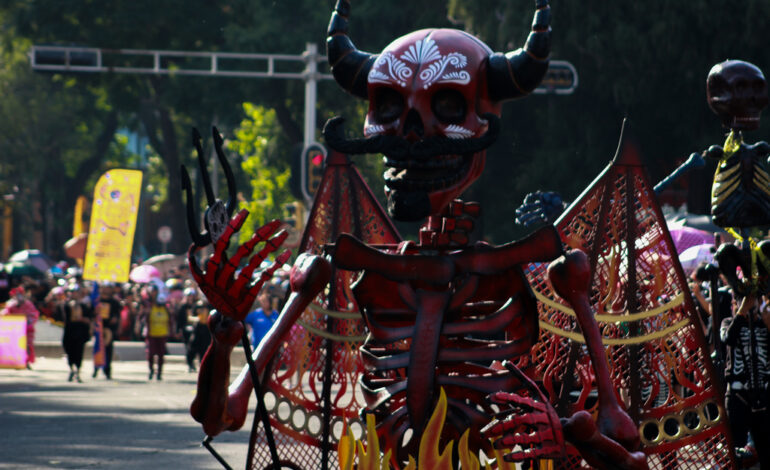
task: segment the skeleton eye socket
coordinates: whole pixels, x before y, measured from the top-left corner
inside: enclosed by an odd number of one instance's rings
[[[708,87],[710,91],[712,96],[717,97],[724,95],[728,92],[728,85],[726,81],[720,77],[714,76],[711,80],[709,84],[708,82]]]
[[[442,123],[453,124],[463,123],[466,113],[466,103],[464,97],[458,90],[446,89],[439,91],[433,95],[431,105],[432,110],[435,115]]]
[[[373,112],[375,118],[378,123],[389,123],[395,121],[403,113],[404,107],[404,98],[396,91],[389,88],[381,88],[375,92],[374,101],[375,104]]]

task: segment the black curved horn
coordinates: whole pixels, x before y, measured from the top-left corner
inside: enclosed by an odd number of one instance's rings
[[[494,100],[499,101],[517,98],[531,93],[541,82],[548,68],[551,45],[550,8],[548,0],[536,0],[536,11],[534,15],[531,31],[523,48],[505,54],[497,53],[490,56],[488,79],[490,97]]]
[[[327,34],[327,56],[334,77],[338,84],[351,94],[367,100],[367,78],[370,70],[377,58],[377,55],[358,50],[348,36],[348,19],[350,12],[350,2],[346,0],[338,0],[329,24]]]

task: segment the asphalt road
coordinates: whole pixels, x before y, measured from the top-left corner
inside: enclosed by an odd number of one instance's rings
[[[188,409],[194,395],[197,375],[189,372],[183,359],[171,357],[165,366],[162,381],[148,381],[148,365],[143,361],[121,361],[113,363],[113,380],[108,381],[101,374],[95,379],[91,377],[92,362],[84,359],[82,383],[67,382],[68,370],[64,357],[39,357],[32,370],[0,369],[0,469],[28,470],[39,469],[217,469],[224,468],[200,445],[204,435],[199,425],[190,417]],[[241,431],[218,436],[212,444],[234,469],[245,468],[250,419]]]

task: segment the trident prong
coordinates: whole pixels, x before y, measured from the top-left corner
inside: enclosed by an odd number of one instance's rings
[[[213,191],[210,177],[207,167],[201,142],[201,136],[197,128],[192,128],[192,141],[197,153],[200,173],[206,196],[207,206],[204,216],[204,230],[199,232],[196,206],[189,174],[185,166],[181,165],[182,188],[186,196],[186,212],[188,227],[194,244],[199,247],[203,247],[217,240],[223,231],[227,221],[234,213],[237,190],[233,173],[222,148],[223,140],[217,129],[213,128],[212,132],[217,156],[225,174],[229,195],[226,203],[216,197]]]
[[[236,195],[237,193],[235,183],[235,179],[231,168],[222,148],[223,144],[223,139],[216,127],[212,127],[212,133],[215,146],[215,150],[226,177],[229,195],[227,203],[224,204],[227,211],[228,217],[232,217],[235,209]]]

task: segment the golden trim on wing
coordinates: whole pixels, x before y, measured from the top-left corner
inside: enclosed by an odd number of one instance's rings
[[[675,308],[682,304],[684,300],[684,293],[680,293],[670,301],[662,305],[648,311],[633,313],[625,312],[621,314],[615,314],[611,315],[605,314],[597,314],[594,318],[598,321],[606,323],[613,323],[637,321],[656,316]],[[534,291],[536,298],[544,304],[563,313],[573,316],[575,316],[574,310],[564,305],[546,297],[539,292]]]

